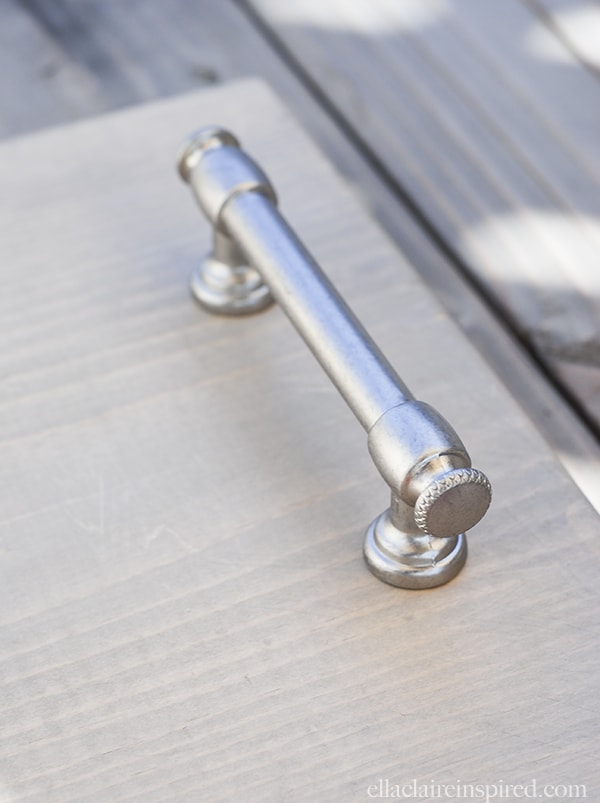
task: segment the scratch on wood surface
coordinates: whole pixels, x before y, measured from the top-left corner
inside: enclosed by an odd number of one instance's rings
[[[74,514],[71,509],[73,500],[63,502],[61,506],[68,518],[84,532],[89,535],[99,535],[103,541],[107,535],[106,526],[106,503],[105,486],[103,477],[98,477],[98,489],[92,498],[96,501],[96,511],[91,520],[86,522]]]
[[[197,551],[197,545],[194,544],[178,531],[171,527],[165,524],[160,524],[144,537],[145,546],[149,546],[158,540],[165,539],[173,540],[181,546],[185,552],[191,553]]]

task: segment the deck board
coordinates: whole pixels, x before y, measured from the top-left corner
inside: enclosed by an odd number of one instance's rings
[[[525,0],[528,4],[550,28],[551,30],[571,52],[577,58],[600,79],[600,5],[594,0]],[[547,37],[541,37],[533,42],[547,58],[565,62],[564,49],[556,49]]]
[[[0,28],[0,136],[7,137],[48,125],[64,123],[83,115],[98,114],[107,108],[92,76],[69,58],[55,39],[15,0],[3,0],[1,9],[2,21]]]
[[[376,2],[331,0],[325,5],[317,0],[287,3],[285,10],[273,0],[248,0],[320,85],[340,112],[382,162],[472,274],[557,378],[567,376],[560,368],[564,363],[578,364],[590,372],[600,371],[600,282],[598,275],[600,172],[600,84],[530,9],[515,0],[499,4],[479,0],[432,4],[426,14],[414,5],[382,0]],[[596,403],[572,372],[565,383],[591,418],[600,427]],[[531,39],[549,38],[564,59],[559,63],[543,58]]]

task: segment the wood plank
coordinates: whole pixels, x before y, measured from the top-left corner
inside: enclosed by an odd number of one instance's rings
[[[437,4],[424,15],[414,4],[360,0],[349,5],[341,0],[292,2],[283,7],[272,0],[251,0],[251,5],[322,86],[334,105],[415,202],[421,211],[554,373],[565,360],[599,371],[600,337],[600,294],[596,266],[600,235],[597,200],[600,195],[600,156],[597,133],[600,128],[600,86],[563,46],[563,54],[568,63],[557,66],[542,61],[528,43],[530,34],[541,26],[543,35],[551,35],[531,12],[514,0],[498,6],[486,1]],[[595,404],[580,384],[569,386],[598,427]]]
[[[4,796],[14,801],[264,801],[365,800],[370,783],[441,782],[582,783],[591,798],[600,783],[596,754],[598,681],[600,522],[511,397],[297,125],[263,87],[247,81],[4,144],[0,149],[0,175],[6,192],[0,234],[2,372],[7,378],[0,436],[0,473],[4,488],[0,576],[2,669],[0,761]],[[457,581],[430,593],[401,592],[374,581],[360,561],[362,529],[388,496],[368,459],[363,434],[278,310],[238,322],[205,315],[189,298],[186,277],[211,235],[173,171],[173,151],[182,134],[210,120],[234,129],[274,179],[285,212],[414,391],[443,410],[495,483],[495,505],[471,539],[471,561]]]
[[[24,10],[23,5],[13,0],[3,0],[1,7],[2,21],[0,28],[0,137],[6,137],[47,125],[67,122],[80,116],[100,113],[107,108],[103,97],[92,75],[66,56],[59,44]]]
[[[161,14],[162,3],[58,2],[50,4],[33,0],[17,4],[12,0],[7,0],[7,17],[0,31],[0,49],[6,68],[2,75],[5,92],[2,113],[5,134],[14,134],[187,90],[201,87],[240,74],[240,64],[247,73],[248,53],[244,46],[249,26],[227,4],[211,13],[214,3],[203,2],[190,14],[185,2],[175,2]],[[222,47],[223,33],[228,28],[239,44],[235,47]],[[37,54],[32,64],[31,53]],[[260,63],[260,54],[253,61]]]
[[[597,120],[595,109],[599,88],[593,75],[582,69],[578,62],[523,4],[513,0],[503,4],[503,14],[493,15],[494,4],[487,0],[480,3],[464,0],[464,13],[454,17],[462,30],[480,42],[484,32],[489,36],[486,46],[494,68],[499,69],[503,81],[510,81],[531,106],[532,112],[542,119],[547,133],[558,139],[563,147],[576,162],[587,166],[596,178],[600,173],[600,155],[597,148]],[[531,43],[535,38],[553,40],[555,52],[560,52],[562,63],[545,58]],[[531,159],[536,156],[531,147]]]

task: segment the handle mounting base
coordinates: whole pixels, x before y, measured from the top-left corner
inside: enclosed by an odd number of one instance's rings
[[[243,315],[255,313],[271,305],[273,301],[269,290],[253,267],[242,265],[231,266],[217,259],[209,253],[192,273],[190,284],[192,294],[203,307],[212,313],[228,315]]]
[[[457,575],[464,565],[467,557],[467,541],[464,533],[450,538],[440,538],[425,534],[408,525],[401,528],[395,523],[396,515],[389,508],[372,522],[367,531],[364,547],[364,557],[369,570],[379,579],[393,586],[409,589],[421,589],[432,588],[447,583]]]
[[[273,303],[271,292],[256,269],[248,264],[244,256],[231,237],[218,229],[213,230],[213,249],[204,258],[194,271],[191,278],[191,291],[198,302],[206,309],[214,314],[235,315],[251,314],[264,309]]]

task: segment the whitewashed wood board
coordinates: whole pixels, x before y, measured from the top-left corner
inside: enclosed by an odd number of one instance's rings
[[[261,84],[243,82],[6,143],[0,149],[1,408],[0,467],[2,493],[0,607],[0,785],[9,801],[364,801],[373,782],[430,781],[581,783],[597,796],[600,521],[504,388],[286,111]],[[496,491],[492,510],[470,538],[471,556],[465,571],[448,586],[422,594],[389,588],[371,577],[360,558],[364,527],[387,504],[387,493],[368,456],[364,434],[278,309],[237,322],[207,315],[193,303],[186,277],[210,240],[209,230],[174,171],[173,158],[180,139],[189,130],[212,121],[230,126],[273,178],[286,214],[416,394],[437,406],[460,431],[477,465],[489,473]]]

